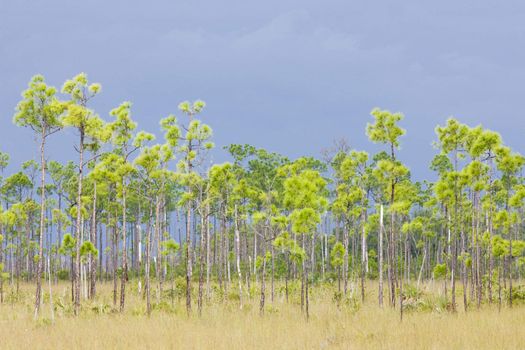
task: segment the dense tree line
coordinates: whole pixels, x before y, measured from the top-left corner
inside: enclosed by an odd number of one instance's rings
[[[35,282],[35,317],[39,315],[45,280],[50,284],[62,279],[71,280],[71,298],[75,314],[81,313],[82,299],[94,299],[101,280],[113,281],[113,306],[122,312],[126,306],[126,286],[135,282],[150,314],[154,305],[173,293],[174,280],[183,280],[188,314],[196,303],[199,314],[211,297],[236,293],[240,308],[247,298],[259,298],[261,314],[277,294],[289,299],[291,281],[300,283],[301,308],[308,318],[311,285],[333,282],[341,296],[365,299],[368,280],[378,280],[378,305],[383,307],[385,301],[403,314],[404,286],[430,280],[441,281],[450,309],[478,307],[483,303],[513,304],[513,281],[523,276],[525,183],[522,172],[525,159],[504,144],[499,134],[481,127],[471,127],[451,118],[436,128],[435,155],[429,162],[437,181],[414,182],[407,166],[398,159],[399,146],[406,131],[400,127],[404,115],[374,108],[366,132],[370,141],[384,145],[384,151],[374,154],[353,149],[343,141],[323,153],[322,159],[303,157],[294,160],[250,145],[228,145],[231,162],[210,165],[208,153],[213,147],[211,128],[197,118],[206,106],[202,101],[179,103],[179,118],[172,115],[160,120],[161,141],[152,134],[138,130],[131,114],[131,103],[125,102],[109,112],[109,119],[100,117],[89,105],[101,91],[101,85],[89,82],[84,73],[65,82],[60,93],[39,75],[32,78],[15,110],[14,124],[32,129],[38,141],[37,158],[23,163],[19,172],[4,174],[10,156],[0,152],[0,302],[4,302],[5,284],[10,284],[17,293],[20,280]],[[46,145],[50,138],[58,138],[65,127],[73,130],[79,138],[74,146],[79,158],[63,164],[47,158]],[[457,283],[461,284],[462,301],[456,301]],[[277,282],[285,288],[276,290]]]

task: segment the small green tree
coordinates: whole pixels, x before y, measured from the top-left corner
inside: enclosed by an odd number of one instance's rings
[[[162,255],[169,259],[170,257],[173,258],[175,257],[181,246],[172,239],[170,239],[163,242],[162,243]],[[174,304],[174,286],[175,274],[173,271],[171,274],[171,289],[170,294],[172,307]]]
[[[338,272],[338,291],[341,292],[341,267],[343,266],[344,260],[345,250],[343,244],[340,242],[336,242],[332,248],[330,255],[331,259],[330,262],[333,268],[334,267]]]

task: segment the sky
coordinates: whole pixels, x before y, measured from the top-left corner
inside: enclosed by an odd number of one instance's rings
[[[87,73],[90,81],[102,83],[102,92],[90,106],[109,121],[109,111],[124,101],[131,101],[133,117],[142,129],[160,135],[158,121],[171,113],[178,115],[177,105],[180,101],[202,99],[208,104],[201,118],[213,128],[217,149],[212,156],[216,162],[228,160],[222,147],[231,143],[248,143],[295,158],[304,155],[320,157],[322,149],[330,148],[335,140],[346,138],[351,147],[375,152],[383,148],[369,142],[365,134],[366,123],[371,121],[370,111],[375,107],[403,113],[406,117],[401,124],[408,132],[401,140],[400,159],[408,165],[417,180],[432,176],[427,166],[436,151],[431,144],[435,139],[434,127],[452,116],[467,124],[484,126],[501,133],[505,143],[525,154],[525,115],[523,110],[525,75],[525,2],[512,0],[500,1],[470,0],[339,1],[159,0],[144,1],[126,0],[0,0],[0,150],[11,154],[13,171],[25,160],[37,157],[37,146],[30,130],[12,125],[13,110],[32,75],[43,74],[49,84],[60,87],[64,81],[80,72]],[[50,137],[48,158],[62,160],[77,157],[72,145],[76,139],[72,129]]]

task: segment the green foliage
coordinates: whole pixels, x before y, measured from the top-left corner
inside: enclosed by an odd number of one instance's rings
[[[172,239],[168,239],[170,240],[163,241],[162,244],[162,254],[165,256],[176,254],[179,250],[181,246]]]
[[[13,119],[14,123],[19,126],[29,127],[35,131],[43,139],[62,127],[59,117],[65,111],[65,104],[59,101],[56,97],[56,89],[46,84],[43,76],[37,74],[31,80],[27,89],[22,94],[23,100],[16,106],[16,113]]]
[[[80,254],[82,257],[86,257],[90,255],[97,256],[98,256],[98,251],[95,247],[92,242],[88,241],[84,241],[86,242],[83,242],[80,248]]]
[[[448,271],[446,263],[441,263],[443,264],[436,264],[434,267],[433,272],[434,278],[439,279],[446,278]]]
[[[399,121],[403,120],[404,116],[400,113],[392,113],[387,110],[382,110],[378,108],[372,109],[371,115],[374,117],[375,123],[367,125],[367,135],[371,141],[378,143],[388,144],[396,148],[399,146],[399,138],[405,134],[405,130],[401,128],[397,125]]]
[[[74,256],[75,243],[75,239],[69,234],[65,234],[63,238],[63,240],[59,249],[59,253],[63,255],[70,256]]]
[[[344,261],[344,247],[342,243],[340,242],[336,242],[331,251],[330,257],[331,259],[330,261],[331,265],[335,268],[339,268],[343,265]]]

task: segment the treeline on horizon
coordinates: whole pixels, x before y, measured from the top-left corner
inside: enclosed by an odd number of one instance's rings
[[[480,307],[482,303],[513,304],[513,299],[525,297],[523,288],[512,285],[524,276],[524,224],[525,184],[523,173],[525,158],[505,145],[497,132],[466,125],[452,118],[436,128],[435,155],[429,155],[429,166],[437,175],[437,181],[413,182],[408,168],[397,157],[404,130],[399,125],[404,115],[375,108],[365,131],[371,142],[383,145],[384,151],[374,154],[352,149],[344,142],[339,142],[320,159],[305,156],[291,161],[286,156],[247,145],[228,145],[231,162],[210,165],[206,158],[213,145],[211,128],[197,118],[206,105],[201,101],[179,103],[179,116],[170,115],[160,120],[161,139],[138,129],[131,115],[131,102],[124,102],[110,112],[109,122],[97,114],[89,105],[101,91],[100,84],[90,83],[83,72],[63,84],[60,93],[39,75],[33,77],[16,108],[13,123],[31,129],[39,141],[35,159],[24,162],[19,172],[4,174],[10,156],[0,152],[0,302],[5,302],[4,286],[8,283],[18,292],[20,280],[35,283],[35,318],[40,314],[44,281],[55,283],[62,279],[71,280],[71,299],[76,316],[81,312],[82,300],[96,298],[98,282],[113,281],[113,305],[124,312],[130,283],[136,283],[145,300],[148,316],[176,279],[189,314],[196,305],[199,315],[211,295],[235,293],[241,309],[247,298],[259,298],[260,312],[264,313],[266,302],[278,293],[288,298],[290,282],[301,283],[301,309],[309,316],[310,287],[325,283],[335,286],[339,297],[365,299],[367,284],[378,286],[378,304],[399,308],[402,319],[406,285],[431,280],[443,282],[449,309]],[[59,138],[62,129],[75,130],[77,158],[64,164],[46,158],[46,144],[50,138]],[[460,283],[462,298],[456,301]],[[276,289],[276,283],[283,283],[284,289]]]

